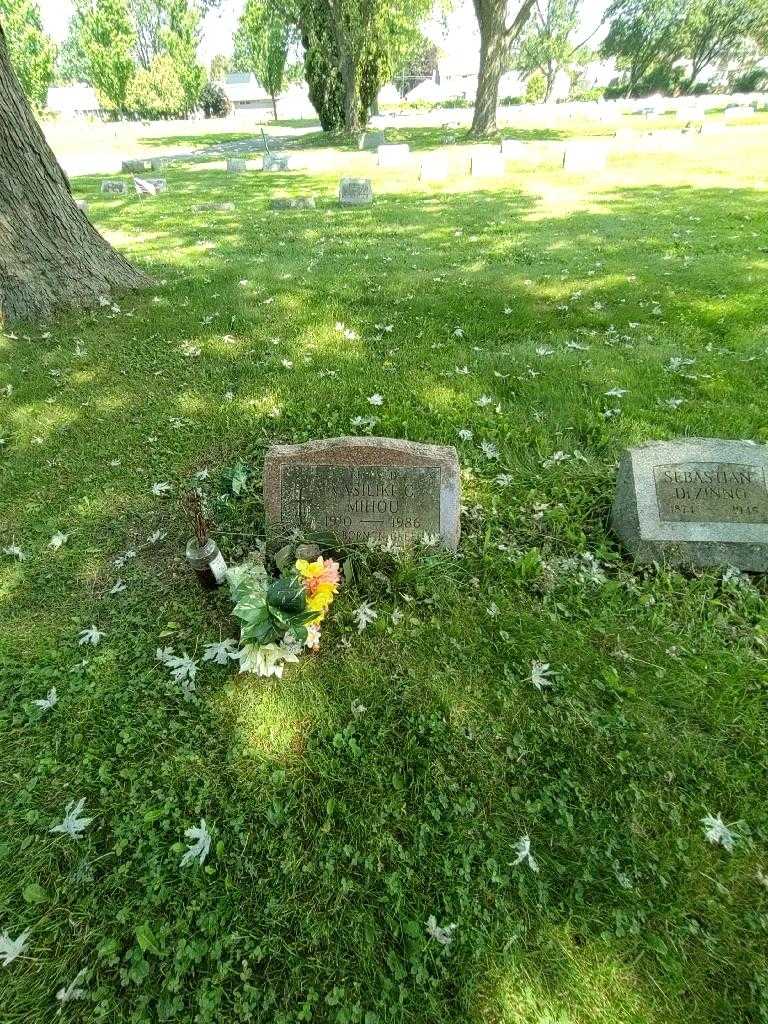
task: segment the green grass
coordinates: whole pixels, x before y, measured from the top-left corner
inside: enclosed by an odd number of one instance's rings
[[[240,175],[171,165],[168,193],[151,200],[100,197],[96,177],[73,182],[99,228],[155,277],[155,287],[106,308],[0,334],[0,429],[0,548],[17,541],[27,561],[0,556],[0,932],[31,929],[27,951],[0,974],[4,1023],[59,1020],[54,993],[85,967],[86,999],[64,1009],[63,1020],[373,1024],[675,1024],[768,1019],[768,894],[755,875],[768,869],[765,791],[768,630],[765,581],[724,582],[721,573],[633,567],[607,529],[618,455],[628,444],[686,434],[767,439],[768,196],[763,179],[768,143],[762,133],[733,131],[676,154],[615,157],[604,174],[567,176],[551,161],[485,184],[458,175],[443,189],[422,188],[412,170],[381,174],[369,155],[344,154],[323,174]],[[235,562],[264,536],[259,474],[267,445],[351,432],[350,418],[376,412],[380,434],[459,446],[465,506],[459,555],[368,556],[366,573],[339,595],[319,653],[278,680],[238,679],[230,669],[201,666],[195,703],[187,703],[153,655],[163,645],[200,655],[203,643],[236,633],[225,595],[202,595],[183,565],[184,528],[175,498],[153,498],[152,483],[169,480],[176,496],[205,467],[223,551]],[[340,210],[332,197],[341,172],[372,173],[378,199],[370,210]],[[185,829],[205,816],[214,839],[206,866],[179,868]],[[85,797],[93,821],[80,841],[48,833],[70,800]],[[705,842],[699,819],[709,812],[739,824],[732,855]],[[274,190],[319,195],[318,210],[270,213],[266,202]],[[240,459],[253,473],[244,498],[227,497],[221,474]],[[542,695],[526,680],[534,659],[551,663],[556,686]],[[458,925],[449,948],[427,938],[428,916]],[[379,619],[359,636],[350,614],[363,599],[374,603]],[[540,872],[514,865],[516,841],[528,832]],[[97,649],[77,647],[78,631],[93,622],[107,633]],[[194,213],[195,203],[231,199],[235,212]],[[54,685],[60,702],[43,714],[31,705]],[[46,548],[56,530],[70,535],[56,554]],[[497,444],[498,462],[481,455],[480,441]],[[366,398],[378,390],[386,402],[373,411]],[[118,569],[113,560],[130,549],[138,554]],[[672,372],[673,356],[696,361]],[[344,341],[337,321],[360,335]]]

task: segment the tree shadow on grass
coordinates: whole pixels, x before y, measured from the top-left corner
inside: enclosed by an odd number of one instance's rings
[[[0,543],[15,537],[30,552],[25,564],[2,562],[3,687],[8,776],[19,783],[8,801],[3,903],[11,920],[34,926],[37,962],[7,976],[12,1006],[38,1007],[61,981],[61,968],[95,964],[91,988],[113,1019],[294,1020],[509,1022],[524,1019],[624,1022],[758,1017],[763,967],[754,859],[747,845],[727,860],[705,845],[696,821],[707,809],[740,816],[765,840],[759,765],[764,737],[749,623],[709,577],[645,579],[618,564],[603,590],[524,573],[518,555],[536,547],[547,561],[587,551],[619,556],[606,524],[617,454],[628,443],[682,433],[759,437],[765,429],[760,332],[766,314],[760,231],[768,219],[768,195],[743,189],[609,188],[578,207],[563,180],[561,206],[547,209],[523,191],[389,192],[382,177],[372,209],[340,211],[333,198],[337,177],[173,171],[170,192],[147,202],[100,199],[95,179],[78,182],[99,224],[164,284],[106,310],[60,320],[48,336],[20,330],[2,346],[14,392],[2,409],[4,508],[0,513]],[[280,680],[234,680],[229,669],[201,669],[197,703],[187,704],[153,655],[162,645],[200,655],[202,642],[231,634],[226,596],[203,599],[182,565],[185,531],[172,500],[152,496],[151,484],[167,479],[177,493],[203,468],[227,556],[243,555],[263,532],[258,476],[267,444],[348,433],[375,390],[386,396],[376,433],[451,444],[466,425],[499,448],[498,465],[462,445],[466,511],[461,558],[426,556],[411,564],[375,557],[360,588],[340,597],[320,654]],[[84,841],[67,846],[44,837],[68,799],[82,796],[99,817]],[[183,831],[203,816],[215,832],[209,871],[179,868]],[[267,200],[274,189],[320,194],[317,210],[270,212]],[[221,469],[242,458],[253,470],[245,500],[226,497]],[[549,659],[559,675],[553,695],[538,695],[525,678],[536,658]],[[380,619],[361,637],[351,631],[350,609],[363,598],[374,600]],[[61,700],[51,716],[31,720],[21,705],[56,684]],[[93,620],[107,635],[83,665],[76,632]],[[607,389],[629,386],[620,417],[605,417]],[[31,878],[40,880],[49,902],[27,904],[19,893]],[[430,914],[439,926],[458,925],[448,946],[427,937]],[[517,860],[516,843],[527,832],[539,870]],[[689,376],[664,369],[672,356],[696,359]],[[197,212],[195,204],[233,200],[235,212]],[[56,528],[71,538],[54,557],[45,547]],[[561,465],[541,466],[558,449],[572,457]],[[676,411],[658,403],[673,395],[686,399]],[[498,471],[513,477],[502,492],[492,481]],[[155,546],[146,539],[157,528],[169,534]],[[129,589],[109,595],[118,576]]]

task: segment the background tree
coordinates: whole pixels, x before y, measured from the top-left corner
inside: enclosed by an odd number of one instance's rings
[[[140,68],[132,78],[127,89],[126,106],[133,113],[143,118],[154,119],[177,117],[184,113],[186,105],[185,91],[174,62],[168,54],[160,54],[153,59],[149,69]]]
[[[0,0],[0,17],[5,25],[7,42],[12,65],[26,96],[35,107],[42,107],[45,102],[48,88],[53,80],[56,49],[52,41],[43,31],[38,3],[33,0]]]
[[[231,69],[232,62],[228,57],[222,54],[217,54],[210,60],[210,81],[215,82],[222,81]]]
[[[614,0],[605,13],[611,25],[601,48],[602,55],[616,57],[617,67],[627,75],[624,92],[628,97],[644,91],[642,83],[655,77],[657,83],[664,78],[671,80],[672,64],[683,56],[683,35],[684,9],[679,0]]]
[[[196,57],[200,38],[200,22],[201,10],[193,0],[166,0],[167,10],[167,24],[163,29],[161,34],[162,52],[168,55],[183,89],[184,95],[183,113],[187,113],[195,109],[206,78],[204,70]]]
[[[711,64],[725,64],[731,60],[746,54],[747,44],[750,40],[763,39],[768,35],[768,0],[687,0],[681,29],[682,37],[680,49],[691,62],[691,69],[686,88],[691,89],[704,68]]]
[[[394,61],[405,33],[410,33],[431,8],[430,0],[298,0],[297,20],[305,49],[305,68],[312,101],[327,129],[343,127],[349,132],[357,132],[364,126],[381,86],[392,77]]]
[[[19,318],[44,318],[61,309],[94,305],[113,290],[148,286],[149,280],[115,251],[99,234],[73,200],[67,178],[59,166],[36,121],[12,67],[3,27],[0,23],[0,318],[9,321]]]
[[[405,95],[411,89],[422,82],[433,77],[438,70],[439,50],[432,41],[424,36],[417,28],[404,37],[395,50],[392,57],[392,74],[401,95]]]
[[[579,60],[579,52],[583,43],[574,41],[573,35],[579,25],[583,0],[538,0],[527,26],[522,35],[515,65],[525,76],[539,70],[544,79],[543,101],[548,101],[551,96],[558,72],[569,72]]]
[[[283,91],[289,49],[297,40],[295,28],[287,20],[285,10],[272,0],[246,0],[235,37],[233,62],[237,70],[252,72],[260,84],[271,97],[274,118],[277,119],[276,97]]]
[[[65,46],[70,73],[74,75],[74,80],[85,81],[96,90],[104,107],[120,113],[126,112],[126,93],[136,70],[134,59],[136,35],[126,0],[76,0],[75,11],[69,27],[69,35]]]
[[[508,63],[511,51],[526,25],[536,0],[522,0],[514,16],[509,20],[509,0],[473,0],[480,33],[480,64],[472,127],[472,135],[483,135],[496,130],[496,116],[500,78]]]

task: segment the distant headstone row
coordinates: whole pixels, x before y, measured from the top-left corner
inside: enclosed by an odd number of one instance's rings
[[[289,155],[265,154],[260,162],[243,158],[228,158],[226,164],[226,170],[230,173],[243,173],[255,170],[260,170],[268,172],[279,171],[288,171],[295,168]]]
[[[264,467],[264,505],[269,529],[279,533],[333,533],[345,543],[386,542],[409,543],[423,539],[455,550],[459,542],[460,474],[456,449],[389,438],[340,437],[293,445],[275,445],[268,450]],[[620,464],[611,521],[616,534],[638,561],[654,561],[693,566],[729,565],[749,571],[768,572],[768,446],[750,442],[715,439],[684,439],[670,442],[654,442],[625,452]]]

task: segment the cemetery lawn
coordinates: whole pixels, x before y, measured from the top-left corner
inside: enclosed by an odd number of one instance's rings
[[[340,173],[370,173],[372,157],[345,153],[315,172],[235,175],[193,164],[168,168],[169,193],[150,199],[100,197],[97,177],[73,181],[99,229],[156,278],[152,290],[52,324],[0,332],[0,545],[27,555],[0,554],[0,934],[29,932],[23,953],[0,971],[0,1003],[6,1024],[61,1020],[377,1024],[696,1024],[768,1019],[768,820],[766,816],[767,592],[765,579],[632,566],[607,529],[617,459],[626,445],[687,434],[768,440],[767,133],[755,128],[702,138],[676,153],[613,156],[605,173],[565,175],[551,158],[490,183],[456,175],[443,187],[423,188],[412,171],[372,172],[377,198],[371,210],[340,210],[333,199]],[[267,445],[356,432],[353,419],[375,415],[374,434],[457,446],[464,474],[460,555],[368,553],[336,602],[319,652],[277,679],[237,678],[234,668],[200,663],[193,703],[154,656],[160,646],[201,659],[204,643],[236,635],[227,594],[203,595],[185,567],[178,497],[203,469],[224,555],[237,562],[263,537],[260,470]],[[187,830],[204,817],[213,839],[206,863],[180,866]],[[49,831],[81,797],[91,822],[79,840]],[[275,191],[319,196],[317,210],[270,212],[266,202]],[[705,840],[702,817],[721,815],[736,835],[732,853]],[[56,994],[80,973],[84,997],[57,1010]],[[249,470],[244,492],[234,496],[225,472],[241,461]],[[552,686],[539,691],[530,681],[533,661],[550,664]],[[351,614],[365,600],[379,617],[359,634]],[[78,634],[92,623],[105,633],[97,647],[78,646]],[[453,936],[445,946],[426,931],[430,917]],[[235,211],[194,212],[208,201],[234,202]],[[535,864],[518,858],[517,843],[527,834]],[[48,710],[33,705],[55,687],[59,701]]]

